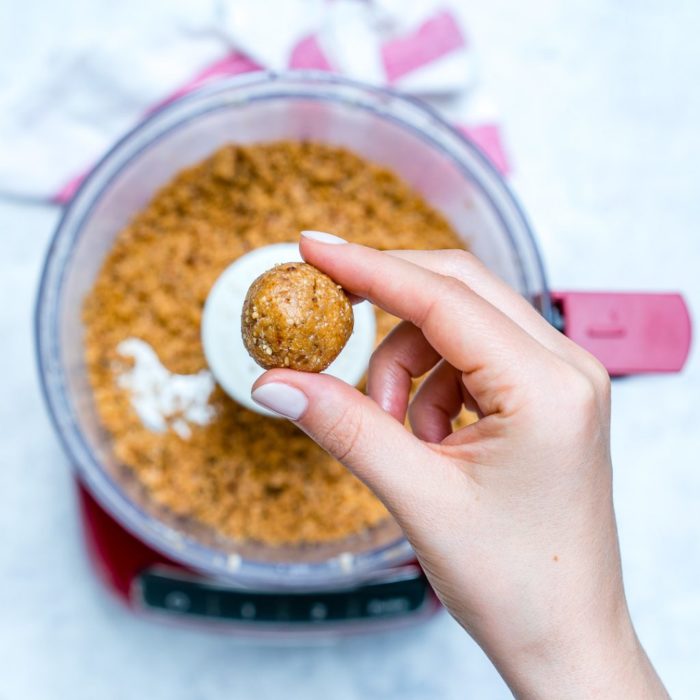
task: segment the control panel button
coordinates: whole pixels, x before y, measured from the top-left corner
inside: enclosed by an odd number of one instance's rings
[[[179,590],[174,590],[166,594],[164,601],[164,606],[169,609],[180,612],[187,612],[191,606],[191,601],[189,596],[185,593]]]

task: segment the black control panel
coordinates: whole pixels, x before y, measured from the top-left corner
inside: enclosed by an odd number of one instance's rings
[[[160,567],[142,572],[138,578],[136,590],[140,604],[150,609],[184,615],[251,623],[306,624],[365,620],[396,617],[418,612],[431,602],[431,593],[424,575],[417,567],[383,581],[370,583],[349,589],[313,592],[253,592],[233,589]]]

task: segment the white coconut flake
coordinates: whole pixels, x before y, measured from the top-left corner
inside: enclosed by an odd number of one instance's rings
[[[166,432],[170,427],[185,440],[191,436],[191,424],[206,425],[215,417],[215,410],[208,402],[215,385],[212,373],[205,369],[193,375],[183,375],[172,373],[163,366],[153,348],[143,340],[136,338],[128,338],[117,345],[117,350],[122,356],[131,358],[134,362],[133,366],[119,375],[117,379],[118,386],[129,392],[132,406],[145,427],[154,432]]]

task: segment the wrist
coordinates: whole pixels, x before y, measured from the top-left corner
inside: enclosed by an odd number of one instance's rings
[[[668,695],[638,640],[625,605],[617,618],[579,620],[571,622],[565,628],[544,638],[513,646],[496,654],[489,654],[516,698],[544,700],[550,698],[559,700],[597,697],[610,698],[667,699]]]

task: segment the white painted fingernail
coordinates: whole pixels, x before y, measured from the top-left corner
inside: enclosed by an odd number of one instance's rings
[[[308,239],[323,243],[336,245],[341,244],[346,244],[347,240],[332,234],[320,231],[308,230],[301,231],[301,236]]]
[[[283,383],[275,382],[270,382],[259,387],[251,392],[251,397],[254,401],[267,408],[291,420],[296,420],[301,417],[308,407],[308,400],[305,394],[301,390]]]

